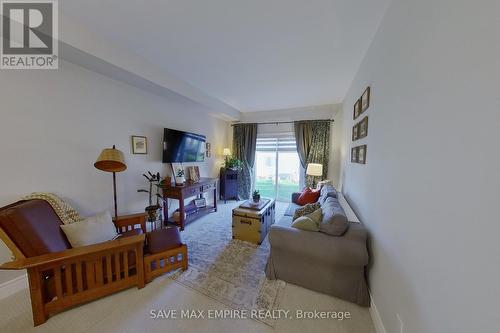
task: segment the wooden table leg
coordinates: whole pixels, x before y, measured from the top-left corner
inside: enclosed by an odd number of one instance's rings
[[[162,227],[166,225],[168,221],[168,198],[165,198],[163,201],[163,216]]]
[[[180,225],[180,230],[183,231],[184,229],[185,217],[184,219],[185,214],[184,201],[183,195],[179,200],[179,211],[180,217],[179,215]]]
[[[213,191],[214,209],[216,213],[217,210],[217,190],[216,185]]]

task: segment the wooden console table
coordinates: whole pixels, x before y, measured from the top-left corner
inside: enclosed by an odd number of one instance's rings
[[[172,186],[169,184],[164,185],[162,189],[164,201],[164,218],[170,223],[174,223],[179,226],[181,231],[184,230],[184,226],[188,223],[201,217],[209,213],[217,211],[217,178],[201,178],[199,182],[193,183],[189,182],[182,186]],[[191,197],[203,198],[203,193],[213,191],[213,206],[208,206],[203,208],[199,208],[198,212],[190,215],[185,219],[185,206],[184,199]],[[169,217],[168,210],[168,199],[179,199],[179,204],[180,222],[175,222],[167,218]]]

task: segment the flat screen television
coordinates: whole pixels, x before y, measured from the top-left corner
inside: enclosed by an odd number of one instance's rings
[[[163,163],[197,162],[204,162],[206,137],[202,135],[186,132],[166,128],[164,129],[163,150]]]

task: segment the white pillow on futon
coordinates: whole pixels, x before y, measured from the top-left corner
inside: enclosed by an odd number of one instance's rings
[[[73,248],[85,246],[112,240],[118,236],[116,229],[111,217],[110,213],[107,211],[102,213],[78,222],[62,225],[60,226],[67,238]]]

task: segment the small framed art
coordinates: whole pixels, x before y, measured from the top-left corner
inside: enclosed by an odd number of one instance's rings
[[[135,154],[147,154],[147,138],[143,136],[132,136],[132,153]]]
[[[352,147],[351,150],[351,162],[353,163],[357,163],[358,157],[358,147]]]
[[[358,130],[358,139],[360,139],[366,137],[368,134],[368,116],[366,116],[357,124]]]
[[[206,207],[206,199],[204,198],[198,198],[194,200],[194,203],[197,208],[201,208]]]
[[[358,99],[354,105],[353,116],[353,120],[357,119],[358,117],[361,113],[361,99],[362,98]]]
[[[352,141],[355,141],[359,139],[359,124],[357,124],[353,126],[352,131]]]
[[[370,87],[367,87],[363,94],[361,98],[361,110],[360,114],[367,110],[369,108],[370,102]]]
[[[363,164],[367,164],[366,163],[367,146],[363,145],[357,147],[357,163]]]
[[[190,181],[194,183],[199,182],[200,178],[200,174],[199,167],[197,166],[189,166],[191,167],[187,167],[187,171],[188,175]]]

